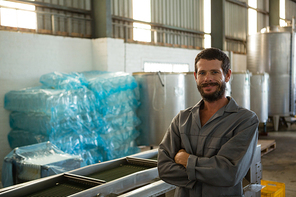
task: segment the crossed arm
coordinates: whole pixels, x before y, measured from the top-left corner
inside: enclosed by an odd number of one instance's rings
[[[180,164],[184,166],[186,169],[187,163],[187,161],[190,155],[190,154],[187,153],[184,149],[180,149],[176,155],[175,155],[174,159],[175,163]]]
[[[239,131],[229,141],[224,144],[216,155],[209,157],[199,157],[189,153],[184,150],[181,145],[182,143],[177,121],[169,128],[164,139],[160,145],[159,150],[158,166],[160,178],[167,182],[181,187],[192,188],[196,182],[201,182],[217,186],[232,186],[237,184],[245,175],[250,166],[253,155],[256,148],[258,134],[257,130],[258,124],[257,117],[254,120],[248,119],[246,124],[242,124],[238,129]]]

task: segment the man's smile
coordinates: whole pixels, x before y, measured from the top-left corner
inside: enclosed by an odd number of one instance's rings
[[[204,87],[202,88],[207,87],[219,86],[219,84],[217,83],[205,83],[201,84],[201,87]]]

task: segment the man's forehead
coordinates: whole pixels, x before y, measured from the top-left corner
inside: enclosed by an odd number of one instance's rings
[[[196,63],[202,62],[200,61],[204,62],[208,62],[212,61],[221,62],[222,64],[222,60],[214,59],[206,59],[203,58],[199,59],[200,60]]]
[[[214,60],[200,59],[200,61],[198,61],[196,65],[197,65],[197,68],[200,68],[201,66],[202,69],[211,70],[213,69],[218,70],[222,69],[222,61],[216,59]]]
[[[205,68],[200,68],[197,70],[202,71],[200,70],[204,71],[202,70],[216,71],[220,71],[223,69],[221,68],[207,68],[209,69]]]

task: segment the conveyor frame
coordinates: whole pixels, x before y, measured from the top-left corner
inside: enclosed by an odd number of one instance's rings
[[[32,181],[31,183],[2,192],[0,191],[0,196],[4,195],[7,196],[21,196],[16,194],[22,194],[35,188],[38,187],[39,189],[46,188],[46,184],[50,182],[54,182],[62,176],[71,176],[99,183],[98,185],[74,194],[70,195],[72,197],[97,197],[118,196],[123,197],[146,196],[158,196],[163,194],[167,194],[167,192],[172,192],[176,187],[163,181],[158,179],[157,160],[151,159],[152,158],[157,158],[158,152],[157,148],[152,150],[143,152],[126,157],[96,164],[73,170],[66,173],[40,179],[40,181]],[[251,165],[250,169],[245,178],[249,182],[245,185],[244,190],[245,197],[255,196],[260,197],[261,193],[261,188],[260,181],[262,177],[261,166],[261,147],[259,144],[256,149],[254,158]],[[150,169],[139,171],[108,182],[105,182],[96,178],[87,177],[91,174],[100,171],[105,171],[128,163],[139,165],[145,165],[151,167]]]

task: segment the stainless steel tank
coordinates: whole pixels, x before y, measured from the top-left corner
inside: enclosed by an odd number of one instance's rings
[[[202,98],[197,88],[197,86],[194,75],[194,72],[187,72],[189,73],[185,73],[184,77],[185,85],[184,89],[185,89],[185,108],[187,108],[194,105],[202,99]]]
[[[234,72],[233,74],[232,72],[231,83],[231,95],[237,103],[238,105],[243,107],[247,109],[250,109],[250,73],[248,72]]]
[[[295,54],[295,33],[291,28],[269,27],[264,29],[263,33],[259,33],[248,36],[247,55],[247,69],[254,74],[255,73],[261,73],[265,72],[269,74],[269,93],[268,97],[269,101],[269,116],[288,116],[291,114],[295,115],[295,62],[292,54]]]
[[[268,93],[269,81],[269,77],[268,73],[256,73],[251,75],[250,80],[251,84],[250,93],[251,110],[255,112],[257,115],[260,122],[265,123],[267,122],[268,116]]]
[[[141,134],[138,141],[138,145],[158,145],[161,141],[166,131],[172,120],[180,111],[196,104],[201,98],[196,85],[193,72],[181,73],[166,73],[154,72],[152,73],[142,72],[132,73],[139,85],[140,93],[140,100],[141,104],[138,110],[138,115],[142,122],[139,128]]]
[[[227,96],[231,96],[231,81],[230,81],[226,83],[225,95]]]

